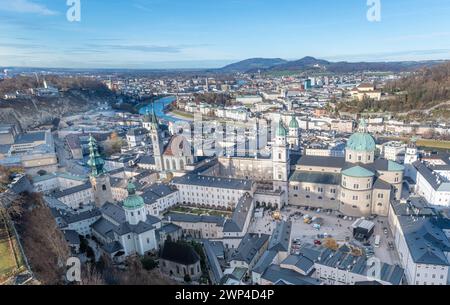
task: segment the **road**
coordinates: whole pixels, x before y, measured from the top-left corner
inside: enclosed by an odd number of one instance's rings
[[[86,167],[79,165],[77,160],[72,160],[70,154],[66,149],[63,141],[59,139],[55,134],[54,139],[56,152],[59,162],[60,171],[65,171],[71,173],[75,175],[83,176],[87,175],[89,171]]]

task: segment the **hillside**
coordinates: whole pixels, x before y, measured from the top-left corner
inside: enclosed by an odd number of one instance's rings
[[[350,73],[367,71],[388,72],[392,72],[413,71],[425,67],[430,67],[444,62],[442,61],[423,61],[415,62],[411,61],[399,62],[332,62],[308,56],[301,59],[292,61],[287,61],[280,59],[265,59],[261,58],[257,59],[250,59],[229,65],[219,70],[219,71],[227,73],[233,72],[250,73],[254,73],[259,69],[264,72],[280,72],[284,71],[295,72],[318,72],[341,73]]]
[[[282,64],[287,63],[287,61],[279,58],[252,58],[228,65],[220,69],[221,72],[228,73],[244,72],[251,71],[257,72],[258,69],[263,70]]]
[[[367,100],[360,102],[352,101],[354,102],[341,103],[337,106],[339,111],[350,112],[392,112],[399,116],[403,116],[426,119],[431,117],[448,119],[450,112],[450,63],[446,63],[429,68],[423,68],[407,77],[387,83],[383,91],[391,96],[384,100],[379,101]]]
[[[37,87],[36,78],[24,77],[11,78],[0,82],[0,122],[17,124],[21,129],[26,129],[48,123],[57,118],[70,114],[83,112],[98,106],[98,104],[110,103],[115,101],[115,95],[102,84],[94,80],[83,78],[74,78],[46,77],[47,82],[60,90],[60,96],[56,97],[40,97],[32,95],[24,96],[13,99],[2,99],[5,93],[13,93],[17,90],[28,93],[29,89]]]

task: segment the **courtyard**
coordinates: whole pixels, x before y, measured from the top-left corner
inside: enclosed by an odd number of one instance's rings
[[[327,239],[331,239],[340,245],[346,243],[359,248],[366,248],[367,246],[374,252],[374,256],[378,258],[383,262],[391,264],[399,264],[399,260],[395,249],[389,247],[389,243],[393,243],[392,233],[388,229],[387,217],[377,217],[372,220],[375,224],[374,232],[369,241],[370,246],[364,244],[353,238],[351,225],[357,218],[342,218],[337,216],[341,213],[334,211],[325,211],[316,209],[312,209],[305,210],[305,207],[296,207],[290,206],[285,208],[281,212],[281,218],[292,222],[291,240],[299,244],[306,243],[315,244],[322,243]],[[253,233],[271,234],[275,228],[278,221],[273,219],[271,211],[265,211],[263,217],[253,219],[249,230]],[[320,228],[312,223],[305,223],[303,217],[308,215],[312,218],[320,219],[321,224]],[[379,247],[374,247],[374,240],[376,235],[380,235],[380,243]],[[388,234],[384,233],[386,228]],[[295,253],[295,248],[292,252]]]

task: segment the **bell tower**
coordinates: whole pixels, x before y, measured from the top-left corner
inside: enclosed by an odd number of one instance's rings
[[[156,169],[159,171],[163,171],[164,169],[164,165],[162,156],[163,154],[163,145],[160,133],[160,130],[158,120],[156,116],[154,106],[155,108],[155,104],[153,102],[152,108],[152,112],[151,117],[150,115],[148,119],[149,121],[147,124],[149,130],[152,143],[153,150],[153,154],[155,162]]]
[[[287,141],[287,131],[280,118],[276,131],[276,135],[274,144],[272,150],[273,177],[273,186],[275,190],[278,189],[284,190],[287,193],[288,184],[289,168],[290,161],[289,152]]]
[[[98,151],[98,147],[96,141],[92,135],[90,135],[89,140],[89,151],[90,151],[88,164],[91,168],[90,180],[92,187],[94,198],[95,203],[97,207],[101,207],[107,202],[113,202],[110,180],[109,176],[104,168],[105,161],[101,157]]]

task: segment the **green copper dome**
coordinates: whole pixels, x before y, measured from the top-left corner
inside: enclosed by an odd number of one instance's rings
[[[276,135],[279,137],[286,137],[287,135],[287,131],[282,122],[280,118],[276,132]]]
[[[297,119],[293,116],[292,116],[289,126],[289,128],[294,129],[299,129],[299,125]]]
[[[131,182],[130,181],[127,188],[128,192],[128,196],[123,202],[123,207],[126,209],[135,209],[140,208],[144,206],[144,199],[140,196],[136,194],[136,186]]]
[[[350,150],[357,151],[361,151],[368,152],[375,151],[376,147],[375,141],[373,137],[370,134],[366,133],[359,132],[354,134],[348,140],[346,148]]]
[[[374,139],[367,131],[367,125],[365,120],[361,119],[359,126],[359,132],[356,133],[352,135],[349,139],[347,143],[347,149],[355,151],[361,151],[368,152],[375,151],[376,147],[376,144]]]

